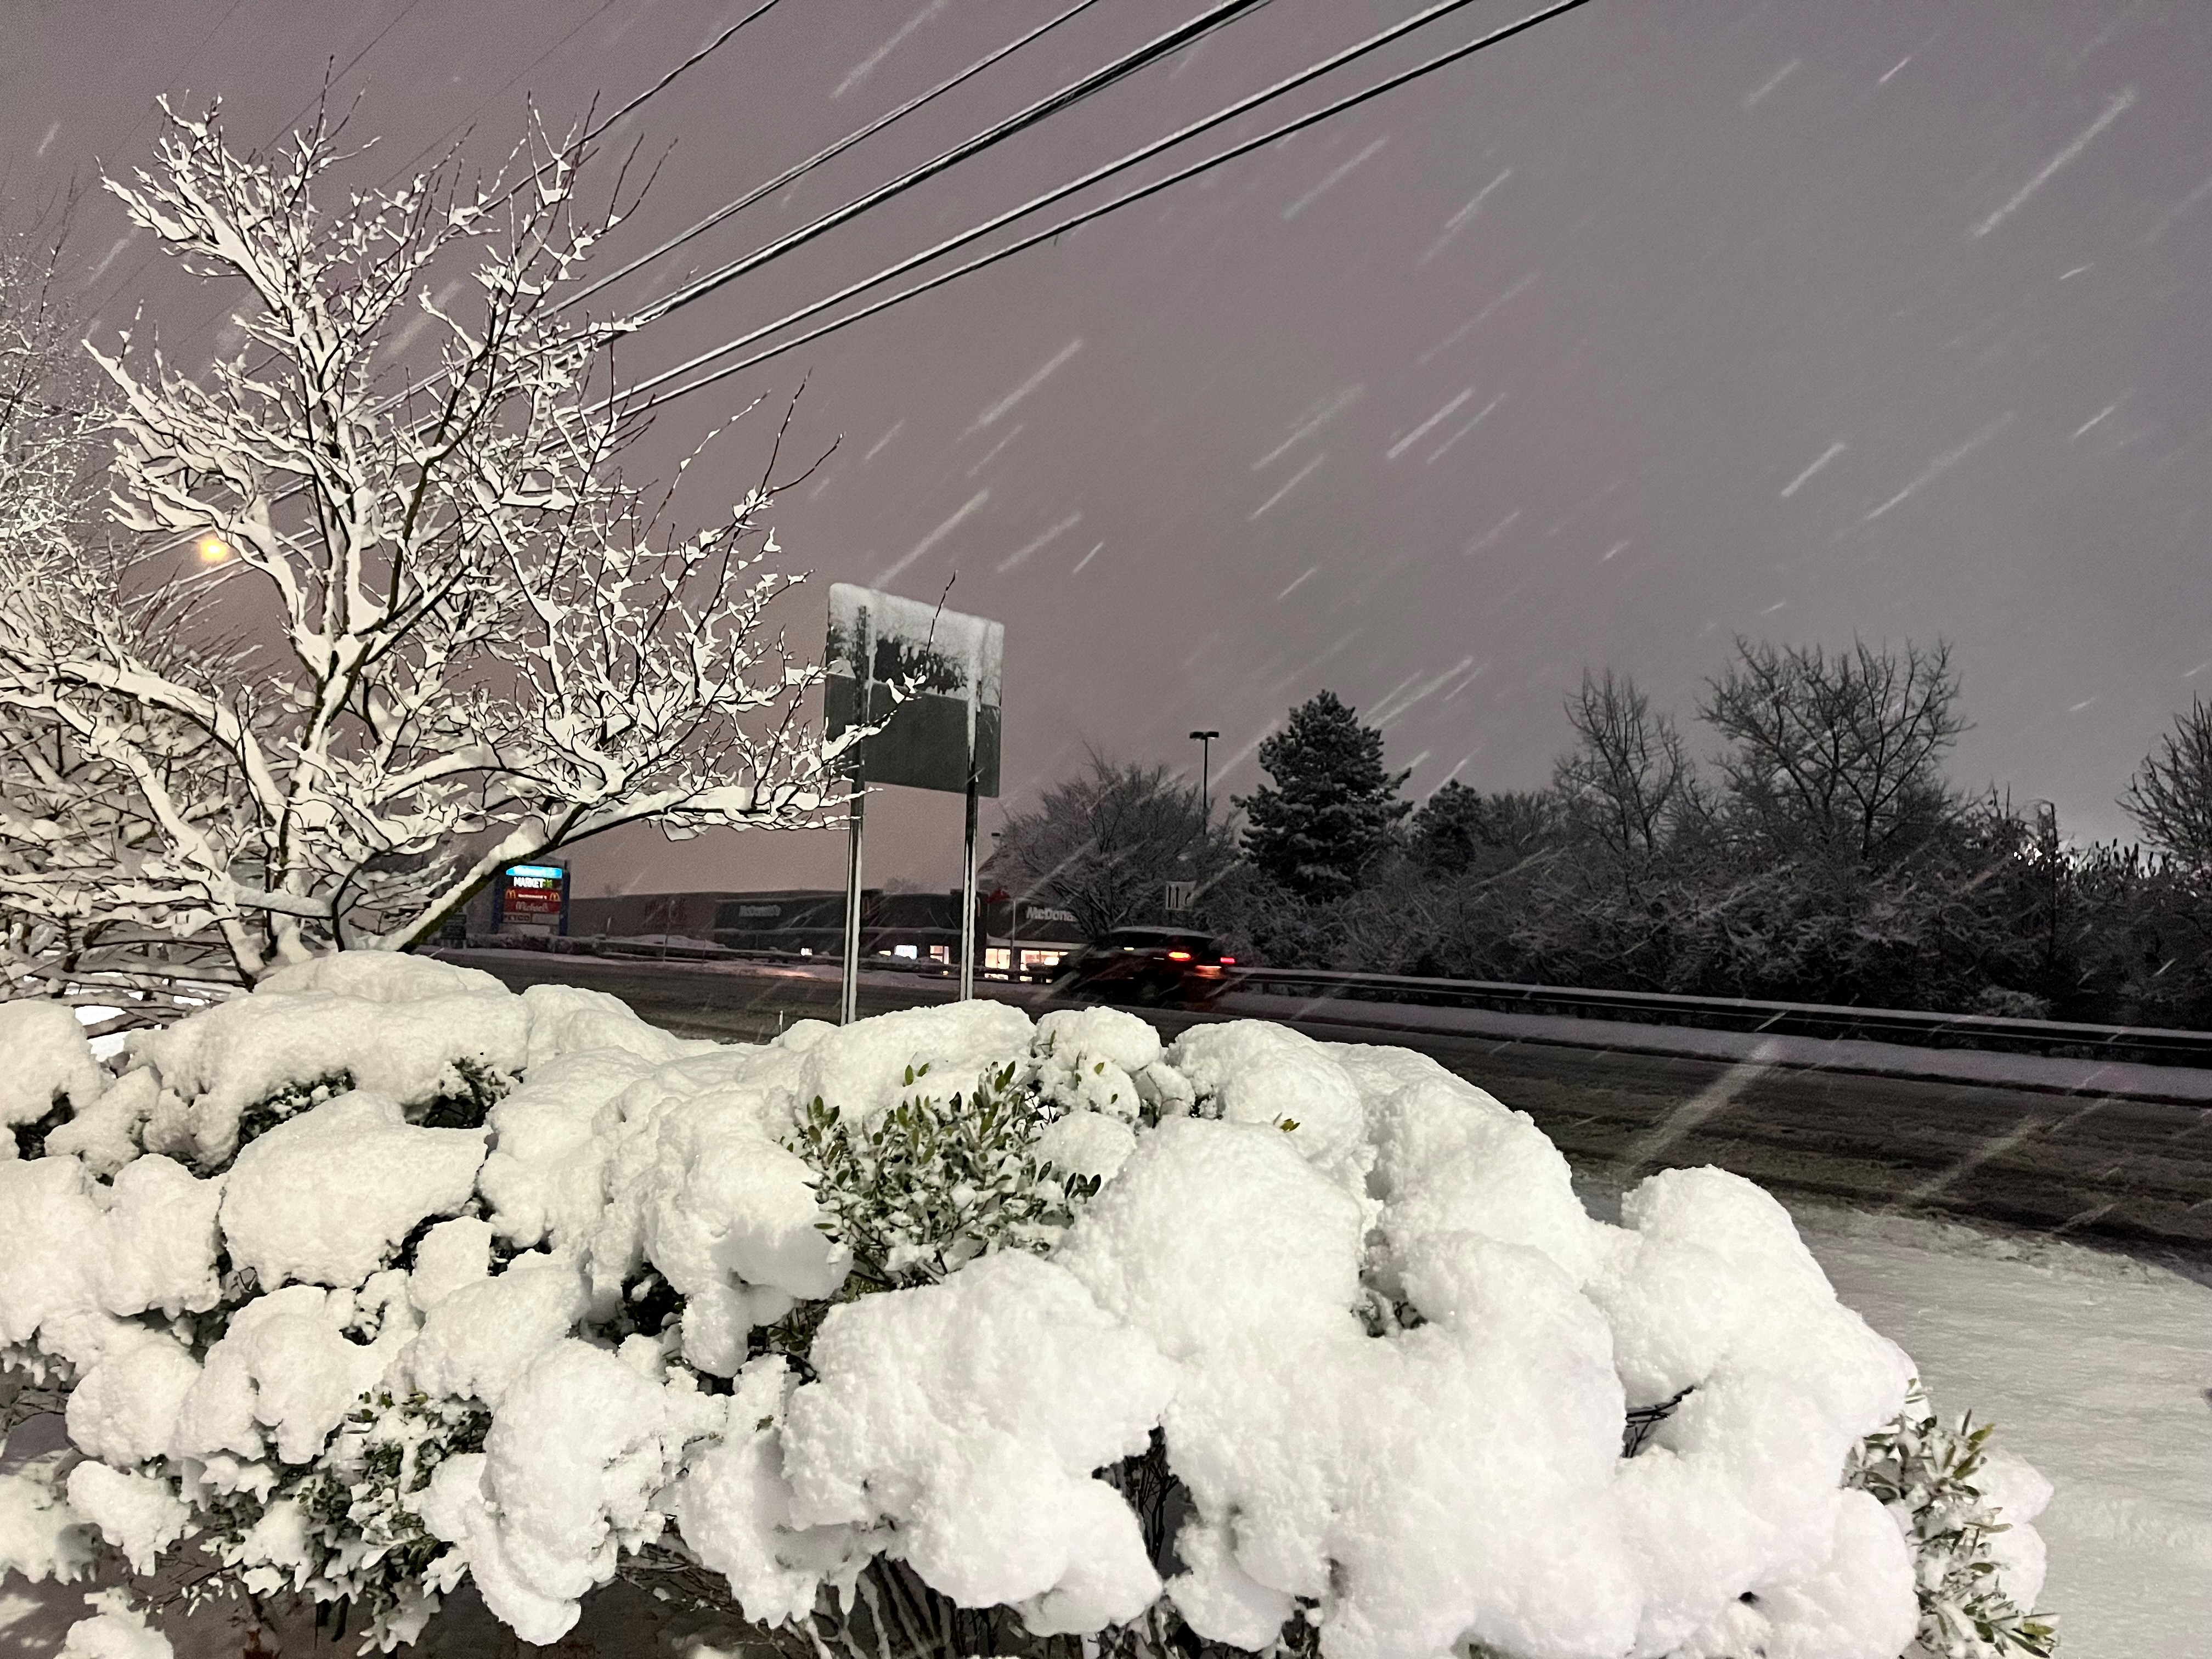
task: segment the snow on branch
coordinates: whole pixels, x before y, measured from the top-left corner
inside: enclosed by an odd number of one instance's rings
[[[465,179],[452,158],[391,190],[339,191],[332,173],[347,157],[325,117],[270,156],[235,153],[218,122],[171,112],[153,164],[106,185],[169,255],[239,295],[236,349],[193,376],[139,325],[89,345],[100,376],[94,412],[0,479],[0,763],[11,784],[0,830],[0,890],[17,982],[84,988],[87,940],[109,940],[108,986],[158,990],[179,966],[246,987],[273,966],[335,948],[404,948],[434,933],[497,868],[635,822],[682,837],[712,828],[801,828],[833,820],[843,802],[833,754],[799,713],[821,671],[789,650],[769,608],[798,580],[771,569],[773,471],[703,526],[673,521],[674,484],[652,491],[623,476],[623,453],[639,434],[611,373],[612,325],[562,310],[588,255],[623,216],[580,199],[580,143],[534,129],[498,176]],[[101,546],[76,479],[98,428],[113,433],[111,520],[137,539],[121,550]],[[64,372],[52,337],[21,329],[18,380]],[[181,573],[178,545],[198,544],[214,562]]]

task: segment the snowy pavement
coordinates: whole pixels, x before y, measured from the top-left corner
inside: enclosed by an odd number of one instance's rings
[[[1216,1011],[1249,1018],[1342,1024],[1392,1032],[1437,1032],[1589,1048],[1998,1086],[2050,1092],[2212,1104],[2212,1070],[2186,1067],[1865,1041],[1711,1030],[1625,1021],[1383,1002],[1367,999],[1289,997],[1248,992],[1221,998]]]
[[[1932,1400],[1947,1416],[1967,1408],[2056,1483],[2056,1496],[2037,1523],[2048,1545],[2050,1570],[2042,1606],[2060,1614],[2061,1659],[2204,1659],[2212,1653],[2212,1288],[2128,1258],[2035,1239],[1994,1237],[1954,1223],[1887,1217],[1792,1202],[1802,1232],[1844,1300],[1913,1354]]]

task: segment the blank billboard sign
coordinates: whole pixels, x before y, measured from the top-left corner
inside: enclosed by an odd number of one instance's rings
[[[994,798],[1000,791],[1003,623],[854,585],[836,584],[829,591],[825,732],[833,738],[859,726],[881,723],[883,729],[860,741],[852,753],[851,776],[870,782],[965,793],[972,769],[978,794]],[[910,688],[902,701],[894,696],[900,686]]]

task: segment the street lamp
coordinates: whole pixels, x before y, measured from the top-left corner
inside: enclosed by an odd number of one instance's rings
[[[1194,730],[1188,735],[1190,739],[1201,743],[1201,796],[1202,822],[1210,828],[1210,744],[1222,734],[1217,730]]]

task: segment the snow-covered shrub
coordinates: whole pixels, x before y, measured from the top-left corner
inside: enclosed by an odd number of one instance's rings
[[[1528,1119],[1416,1054],[1316,1042],[1258,1022],[1199,1026],[1168,1048],[1141,1020],[1109,1009],[1028,1016],[987,1001],[790,1030],[763,1046],[679,1042],[596,994],[542,985],[514,997],[479,973],[365,952],[275,975],[255,992],[139,1037],[95,1087],[68,1044],[40,1048],[12,1085],[70,1111],[35,1158],[0,1161],[0,1358],[65,1412],[71,1450],[0,1481],[0,1564],[35,1577],[187,1556],[201,1592],[339,1601],[371,1646],[408,1642],[464,1578],[526,1641],[552,1643],[617,1575],[749,1625],[748,1640],[797,1656],[1074,1655],[1286,1650],[1333,1659],[1721,1656],[1884,1659],[1971,1624],[1981,1653],[2044,1638],[1986,1595],[1993,1559],[2016,1606],[2033,1595],[2033,1474],[1952,1454],[1908,1406],[1911,1363],[1840,1304],[1778,1203],[1717,1170],[1664,1171],[1628,1194],[1618,1226],[1586,1213],[1561,1156]],[[114,1608],[83,1626],[81,1651],[125,1650],[143,1632]]]
[[[1989,1448],[1993,1425],[1974,1426],[1968,1416],[1950,1425],[1940,1420],[1917,1385],[1895,1423],[1861,1443],[1847,1474],[1850,1483],[1884,1501],[1904,1528],[1914,1553],[1922,1615],[1918,1635],[1921,1650],[1945,1659],[2006,1659],[2015,1654],[2041,1659],[2055,1652],[2057,1637],[2048,1616],[2030,1613],[2045,1577],[2045,1546],[2030,1525],[2051,1496],[2051,1482],[2015,1455]]]

